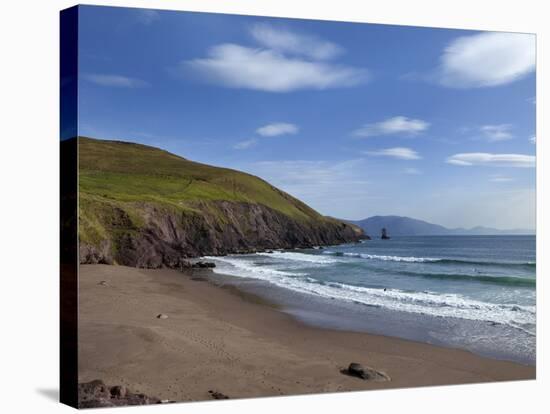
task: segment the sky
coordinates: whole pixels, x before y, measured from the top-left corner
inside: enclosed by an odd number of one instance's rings
[[[300,199],[323,214],[345,219],[361,219],[375,215],[404,215],[451,227],[535,228],[535,35],[369,24],[91,6],[79,6],[79,117],[78,132],[81,136],[137,142],[159,147],[194,161],[246,171],[260,177]]]

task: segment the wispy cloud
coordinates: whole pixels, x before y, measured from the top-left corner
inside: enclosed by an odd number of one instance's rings
[[[280,123],[273,123],[265,125],[255,130],[257,134],[263,137],[274,137],[282,135],[295,134],[300,130],[295,124],[279,122]],[[259,142],[257,138],[252,138],[247,140],[241,141],[232,146],[233,148],[239,150],[248,149],[256,146]]]
[[[82,75],[83,79],[90,82],[100,86],[112,87],[129,88],[138,88],[150,86],[149,83],[140,79],[120,75],[112,74],[105,74],[90,73]]]
[[[412,175],[421,175],[422,173],[419,169],[415,168],[407,168],[404,170],[405,174]]]
[[[182,62],[181,70],[190,69],[207,81],[231,88],[240,88],[271,92],[287,92],[305,89],[323,90],[331,88],[350,87],[367,81],[370,75],[366,69],[327,61],[344,52],[340,46],[312,35],[294,32],[263,23],[251,26],[250,31],[251,38],[258,46],[244,46],[239,44],[227,43],[215,45],[207,51],[207,56]]]
[[[222,44],[213,47],[209,50],[208,57],[190,60],[183,63],[184,67],[188,67],[195,71],[209,81],[230,88],[240,88],[272,92],[288,92],[303,89],[315,89],[320,90],[332,88],[354,86],[366,80],[368,74],[365,70],[343,65],[332,64],[305,60],[294,57],[288,57],[276,51],[252,48],[234,44]]]
[[[498,174],[494,174],[489,177],[489,181],[492,182],[501,183],[510,182],[514,181],[514,179],[510,177],[505,176]]]
[[[160,20],[160,15],[158,11],[150,9],[139,9],[137,10],[136,11],[136,21],[145,25],[149,25],[155,22],[156,21]]]
[[[513,33],[495,33],[491,32],[456,38],[445,48],[440,60],[440,66],[436,72],[436,79],[442,85],[453,88],[488,87],[502,85],[518,80],[535,70],[535,58],[536,52],[534,35]]]
[[[494,142],[508,140],[513,138],[513,134],[511,133],[512,125],[510,124],[500,124],[496,125],[484,125],[479,128],[483,134],[490,142]]]
[[[315,60],[324,60],[331,59],[343,53],[343,48],[335,43],[321,39],[315,36],[300,33],[296,33],[282,28],[277,28],[267,23],[259,23],[252,26],[250,31],[253,38],[262,46],[279,52],[305,56]]]
[[[459,153],[451,156],[446,159],[447,163],[460,166],[497,166],[506,167],[529,168],[535,167],[535,156],[522,154],[505,154],[483,153]]]
[[[237,143],[233,146],[234,149],[241,150],[248,149],[253,147],[257,145],[257,139],[253,139],[255,138],[252,139],[241,141]]]
[[[300,130],[296,125],[289,123],[272,123],[261,127],[255,131],[260,135],[266,137],[271,137],[288,134],[295,134]]]
[[[529,140],[532,144],[536,144],[536,136],[533,136],[529,138]]]
[[[403,116],[396,116],[379,122],[367,124],[356,130],[352,134],[358,137],[367,137],[389,135],[398,135],[414,136],[428,129],[431,123],[418,119],[414,119]]]
[[[394,158],[404,160],[417,160],[422,158],[415,150],[409,148],[403,147],[393,147],[395,148],[390,148],[373,151],[369,151],[363,152],[367,155],[376,156],[382,156]]]

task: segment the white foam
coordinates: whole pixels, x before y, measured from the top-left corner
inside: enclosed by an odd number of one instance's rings
[[[273,258],[293,261],[304,262],[319,264],[330,264],[339,262],[339,260],[317,254],[307,254],[295,252],[285,252],[275,251],[272,253],[256,253],[259,255]]]
[[[441,260],[436,258],[412,257],[393,256],[385,255],[376,255],[360,253],[356,253],[348,252],[342,253],[331,251],[325,251],[324,254],[329,255],[340,255],[350,257],[360,258],[372,260],[388,261],[401,262],[437,262]]]
[[[292,272],[277,270],[267,266],[260,266],[255,264],[251,261],[231,256],[224,257],[206,256],[205,259],[228,264],[231,265],[223,267],[225,271],[221,273],[225,273],[232,272],[229,274],[236,276],[259,278],[270,281],[270,277],[288,277],[305,276],[305,273]],[[238,272],[235,271],[243,271],[246,273]],[[262,276],[260,277],[253,277],[255,276]]]
[[[230,256],[228,257],[207,257],[208,260],[212,260],[221,265],[213,270],[218,273],[263,280],[280,287],[287,288],[297,292],[346,301],[398,311],[442,317],[462,318],[470,320],[494,322],[507,325],[534,334],[534,328],[521,328],[527,325],[534,325],[536,318],[536,308],[532,306],[523,306],[512,304],[504,304],[488,303],[469,299],[457,294],[441,294],[433,292],[412,292],[395,289],[384,289],[355,286],[337,282],[331,282],[323,283],[303,273],[277,270],[265,263],[258,265],[253,262],[255,256]],[[291,253],[295,255],[300,253]]]

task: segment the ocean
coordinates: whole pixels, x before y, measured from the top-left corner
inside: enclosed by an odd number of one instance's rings
[[[229,283],[268,299],[279,305],[285,311],[306,323],[327,328],[363,331],[463,349],[486,356],[534,365],[536,358],[536,275],[535,236],[415,236],[411,237],[395,237],[389,240],[372,239],[360,243],[309,249],[206,258],[216,263],[213,277],[221,283]]]

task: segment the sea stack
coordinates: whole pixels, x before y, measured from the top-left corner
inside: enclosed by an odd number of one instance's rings
[[[387,233],[387,229],[384,227],[383,229],[382,227],[381,234],[381,239],[386,240],[390,239],[390,238]]]

